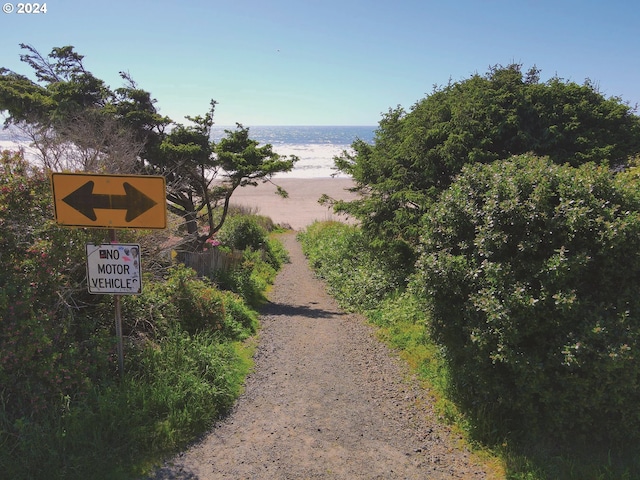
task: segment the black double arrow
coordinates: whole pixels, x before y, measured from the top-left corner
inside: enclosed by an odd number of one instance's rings
[[[68,205],[94,222],[97,218],[95,209],[126,210],[125,221],[130,222],[147,211],[157,204],[156,202],[127,182],[123,182],[123,186],[125,191],[125,195],[98,194],[93,194],[94,181],[89,181],[62,199]]]

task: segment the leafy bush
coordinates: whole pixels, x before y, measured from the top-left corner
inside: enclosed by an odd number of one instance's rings
[[[616,97],[607,98],[588,80],[582,85],[556,77],[540,82],[540,71],[535,67],[523,72],[521,64],[491,67],[485,75],[477,73],[466,79],[435,88],[430,94],[415,103],[409,112],[399,107],[384,115],[376,132],[374,146],[359,139],[351,145],[353,149],[335,160],[338,169],[352,176],[362,197],[348,202],[337,202],[338,210],[351,214],[360,221],[364,231],[390,243],[403,239],[413,248],[419,240],[419,223],[429,204],[448,187],[465,164],[486,163],[530,152],[540,156],[548,156],[556,163],[577,165],[590,162],[614,165],[625,163],[628,157],[640,153],[640,119],[632,107]]]
[[[258,307],[264,299],[263,293],[271,282],[272,283],[276,275],[276,269],[268,263],[263,260],[263,253],[260,251],[254,251],[249,249],[243,252],[242,262],[229,270],[222,270],[215,272],[213,280],[220,288],[234,292],[244,299],[251,306]]]
[[[77,260],[84,258],[84,244],[97,238],[84,230],[59,228],[53,221],[49,182],[44,173],[30,166],[19,153],[3,152],[0,156],[0,404],[17,417],[43,411],[49,406],[50,399],[82,396],[91,388],[92,382],[104,375],[111,345],[100,322],[84,318],[83,312],[99,302],[86,293],[84,263]]]
[[[288,255],[281,243],[274,239],[269,237],[269,223],[262,216],[243,214],[230,216],[218,234],[218,239],[224,247],[244,251],[248,250],[261,252],[262,258],[276,270],[280,268],[283,262],[288,261]]]
[[[222,244],[231,248],[238,250],[244,250],[248,249],[257,250],[261,250],[267,242],[267,236],[268,232],[260,225],[255,217],[251,215],[236,215],[228,218],[222,228],[218,233],[218,238]]]
[[[175,305],[180,323],[183,329],[190,333],[206,330],[221,330],[224,324],[225,316],[222,294],[218,289],[196,278],[196,272],[180,263],[170,269],[168,278],[164,286],[169,302]]]
[[[289,262],[289,257],[287,251],[281,242],[274,238],[268,238],[265,251],[265,261],[270,265],[276,270],[279,270],[283,264]]]
[[[337,222],[317,222],[310,226],[300,236],[305,254],[314,270],[327,281],[330,291],[344,308],[355,310],[366,310],[375,307],[380,300],[403,284],[403,270],[398,270],[385,258],[376,254],[376,250],[367,242],[366,238],[358,228]]]
[[[205,331],[215,332],[227,340],[241,340],[255,332],[257,327],[257,313],[244,303],[243,298],[229,291],[221,290],[206,280],[199,279],[194,271],[180,264],[169,269],[166,281],[154,281],[150,278],[146,279],[142,294],[122,297],[122,309],[123,327],[125,335],[135,336],[140,335],[151,338],[160,338],[173,328],[180,328],[192,334]]]
[[[554,436],[581,434],[590,439],[638,439],[640,427],[637,405],[640,376],[640,294],[640,192],[637,182],[618,179],[606,169],[589,164],[576,168],[555,165],[546,159],[522,156],[492,164],[467,166],[425,217],[420,256],[413,288],[425,298],[432,317],[431,329],[437,340],[445,346],[459,397],[470,409],[491,409],[505,428],[528,430]]]

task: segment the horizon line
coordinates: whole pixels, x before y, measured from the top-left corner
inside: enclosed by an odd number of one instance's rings
[[[377,127],[380,125],[376,124],[369,125],[367,124],[245,124],[241,122],[237,122],[246,127]],[[230,125],[220,124],[215,124],[214,122],[213,127],[229,127],[234,128],[237,124]]]

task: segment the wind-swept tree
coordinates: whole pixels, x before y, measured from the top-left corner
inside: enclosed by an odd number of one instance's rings
[[[226,136],[217,145],[210,140],[216,102],[212,100],[210,110],[203,116],[187,117],[193,125],[185,126],[180,124],[168,134],[160,146],[160,157],[150,165],[151,170],[166,176],[168,188],[167,196],[169,209],[184,219],[191,247],[198,249],[222,227],[227,215],[232,194],[238,187],[255,186],[258,181],[270,181],[274,173],[290,171],[297,160],[296,156],[282,157],[274,152],[271,145],[259,146],[258,142],[249,138],[249,129],[238,123],[235,130],[225,130]],[[278,188],[278,194],[286,193]],[[199,221],[200,217],[204,217],[204,222]]]
[[[36,80],[0,67],[0,111],[6,114],[6,125],[18,126],[29,135],[34,146],[40,151],[43,163],[48,169],[66,169],[118,173],[152,173],[166,176],[168,187],[167,197],[169,209],[184,219],[192,247],[198,248],[221,227],[226,217],[231,196],[236,188],[270,180],[275,173],[291,170],[297,158],[278,156],[269,145],[259,146],[257,141],[250,139],[248,129],[239,124],[217,145],[210,140],[216,101],[211,101],[211,108],[204,116],[186,117],[190,125],[175,123],[169,118],[158,113],[150,93],[140,88],[127,72],[119,72],[125,84],[114,91],[83,66],[83,57],[70,46],[54,48],[48,56],[43,56],[33,46],[20,44],[25,53],[20,57],[34,72]],[[220,215],[215,214],[219,206],[222,211]],[[200,222],[202,211],[206,219]],[[207,228],[199,228],[203,222]]]
[[[141,170],[143,158],[159,144],[159,138],[171,120],[158,114],[149,93],[139,89],[126,73],[121,73],[126,85],[114,91],[84,67],[83,57],[70,46],[54,48],[48,56],[43,56],[33,46],[20,44],[25,53],[20,56],[22,61],[31,67],[35,75],[35,81],[5,68],[0,68],[0,111],[7,113],[6,126],[11,125],[18,128],[28,136],[39,153],[43,165],[48,168],[128,173]]]

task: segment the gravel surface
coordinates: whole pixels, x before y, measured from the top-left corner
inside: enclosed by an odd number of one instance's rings
[[[263,311],[254,371],[246,380],[245,390],[231,413],[223,419],[197,444],[167,462],[149,478],[154,480],[175,479],[487,479],[482,467],[475,464],[468,453],[456,447],[456,438],[434,418],[429,395],[410,376],[407,369],[387,347],[376,339],[373,329],[358,315],[344,313],[326,292],[323,283],[313,276],[293,233],[281,237],[292,259],[280,272]]]

